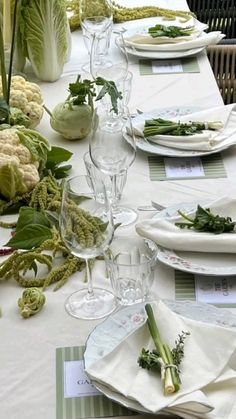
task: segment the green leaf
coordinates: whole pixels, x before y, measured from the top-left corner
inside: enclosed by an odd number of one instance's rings
[[[32,225],[32,227],[36,224],[50,228],[52,226],[51,225],[48,219],[45,215],[38,211],[30,207],[21,207],[20,209],[18,221],[17,220],[16,232],[18,232],[28,225]]]
[[[30,250],[36,247],[39,247],[44,241],[52,238],[52,234],[51,230],[47,227],[42,225],[35,224],[33,225],[27,225],[14,235],[5,245],[6,246],[11,247],[17,249],[21,249]]]
[[[57,147],[53,146],[49,152],[48,150],[47,157],[46,167],[49,168],[54,167],[54,166],[66,161],[68,161],[71,157],[73,153],[61,147]]]
[[[53,174],[56,179],[60,179],[64,178],[68,176],[68,172],[71,170],[72,166],[73,165],[63,165],[65,166],[60,166],[54,169]]]
[[[101,86],[103,86],[98,95],[96,99],[96,101],[100,100],[101,99],[107,94],[111,95],[110,96],[112,107],[110,111],[115,111],[113,112],[118,113],[118,99],[122,99],[122,93],[118,91],[118,90],[114,81],[108,81],[101,77],[97,77],[96,80],[96,85]]]

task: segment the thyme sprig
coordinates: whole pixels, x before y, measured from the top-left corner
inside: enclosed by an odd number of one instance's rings
[[[234,230],[236,222],[232,221],[231,217],[223,217],[212,213],[209,208],[204,208],[198,205],[194,218],[190,217],[180,210],[179,209],[178,214],[182,216],[187,222],[180,221],[175,223],[176,226],[182,229],[186,228],[189,229],[193,229],[199,232],[210,232],[215,234],[219,234],[227,232],[231,232]]]

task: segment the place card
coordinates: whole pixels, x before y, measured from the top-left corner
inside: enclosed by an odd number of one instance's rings
[[[174,158],[164,157],[164,161],[166,176],[168,178],[178,178],[176,179],[183,178],[195,178],[204,177],[205,175],[201,159],[200,157],[188,157]]]
[[[231,304],[236,302],[236,276],[205,276],[195,275],[195,285],[196,301],[205,303],[216,304]]]
[[[77,361],[64,361],[64,397],[66,398],[75,397],[79,397],[95,395],[101,394],[94,386],[89,378],[86,374],[84,370],[84,360],[79,360]]]
[[[153,60],[151,61],[152,69],[152,73],[155,74],[166,73],[164,74],[173,73],[181,73],[184,71],[183,66],[181,62],[181,60]]]
[[[65,347],[56,349],[56,419],[78,419],[107,417],[136,415],[136,413],[112,401],[100,393],[91,382],[84,370],[84,364],[83,359],[84,347],[79,347]]]
[[[199,302],[212,304],[218,307],[232,308],[236,308],[236,276],[212,276],[196,274],[175,270],[175,299],[178,300],[198,301]]]
[[[186,179],[223,178],[227,177],[222,157],[220,153],[216,153],[216,154],[199,157],[165,157],[156,155],[152,155],[148,156],[149,172],[150,180],[155,181],[160,181],[175,179]]]
[[[200,68],[198,62],[197,57],[184,57],[180,59],[159,60],[157,59],[150,60],[152,59],[139,59],[139,70],[141,75],[153,75],[168,74],[173,73],[171,74],[186,73],[200,73]]]

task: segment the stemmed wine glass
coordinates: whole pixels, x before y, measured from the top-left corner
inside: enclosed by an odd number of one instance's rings
[[[69,296],[65,303],[65,308],[68,313],[73,316],[82,319],[96,319],[101,318],[112,312],[115,308],[115,297],[111,292],[102,288],[93,287],[92,276],[90,268],[90,260],[102,254],[112,241],[113,235],[113,226],[111,214],[107,200],[105,188],[103,189],[104,199],[103,203],[96,201],[94,192],[97,185],[93,183],[93,179],[85,175],[79,175],[64,181],[62,199],[59,221],[61,237],[65,245],[74,256],[84,259],[86,263],[87,287],[80,289]]]
[[[107,110],[102,103],[96,108],[92,128],[89,139],[89,150],[91,159],[96,167],[102,172],[109,175],[111,177],[112,185],[112,194],[114,198],[116,195],[116,176],[126,171],[132,164],[136,155],[136,146],[132,130],[130,117],[124,120],[122,113],[114,114],[110,117],[107,112]],[[137,218],[137,213],[131,208],[129,208],[118,205],[116,199],[111,200],[112,213],[114,222],[124,226],[133,223]],[[130,135],[125,135],[127,131]]]
[[[80,19],[82,30],[84,42],[89,54],[91,54],[92,42],[96,39],[97,43],[96,58],[94,57],[95,61],[103,62],[108,51],[110,43],[110,39],[112,30],[113,18],[111,0],[80,0]],[[90,71],[90,61],[83,66],[83,71]]]

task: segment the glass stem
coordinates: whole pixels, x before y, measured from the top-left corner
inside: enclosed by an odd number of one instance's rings
[[[111,206],[114,213],[117,207],[117,179],[116,175],[112,175],[111,177],[110,175],[112,185],[111,192],[112,190],[111,197]]]
[[[86,273],[88,286],[87,299],[93,299],[94,297],[93,287],[92,276],[90,265],[90,261],[87,259],[85,260],[86,264]]]

